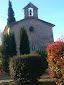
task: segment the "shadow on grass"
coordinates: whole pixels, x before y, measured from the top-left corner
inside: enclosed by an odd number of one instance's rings
[[[31,83],[21,84],[22,85],[56,85],[55,82],[36,82],[38,83],[29,84]],[[13,82],[8,82],[10,83],[4,83],[0,84],[1,85],[18,85]]]
[[[38,82],[34,84],[32,85],[56,85],[55,82]]]

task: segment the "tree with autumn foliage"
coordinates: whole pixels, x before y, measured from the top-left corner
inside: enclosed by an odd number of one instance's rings
[[[47,54],[48,52],[47,56],[47,60],[49,68],[49,71],[50,77],[56,80],[56,84],[59,85],[64,85],[64,41],[60,40],[59,40],[55,42],[50,45],[47,46]]]

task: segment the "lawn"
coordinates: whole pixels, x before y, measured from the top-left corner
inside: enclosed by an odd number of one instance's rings
[[[45,78],[43,79],[39,79],[37,84],[35,85],[56,85],[54,81],[55,80],[53,80],[49,78]]]
[[[49,82],[45,81],[47,82],[39,82],[32,84],[22,84],[25,85],[56,85],[55,82]],[[3,83],[0,85],[18,85],[14,83],[16,82],[10,82],[8,83]]]
[[[49,79],[39,79],[37,83],[32,84],[26,83],[28,84],[22,84],[25,85],[56,85],[54,81],[48,78]],[[14,81],[13,82],[5,83],[4,82],[1,84],[0,85],[17,85]]]
[[[54,80],[49,78],[44,78],[42,79],[38,79],[39,82],[54,82]]]
[[[54,81],[52,79],[48,78],[44,78],[42,79],[38,79],[38,82],[31,85],[56,85]],[[6,73],[0,73],[0,79],[10,79],[11,78],[10,75],[9,75]],[[8,83],[4,83],[0,84],[1,85],[18,85],[14,83],[16,82],[10,82]],[[28,83],[27,85],[29,85]]]
[[[11,78],[9,74],[5,73],[0,73],[0,79],[7,79]]]

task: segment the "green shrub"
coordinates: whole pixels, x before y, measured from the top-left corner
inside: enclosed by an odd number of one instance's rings
[[[40,55],[46,58],[47,56],[47,54],[45,50],[44,52],[42,49],[35,51]]]
[[[10,85],[6,82],[4,82],[0,85]]]
[[[17,56],[16,58],[16,56],[12,58],[11,59],[9,65],[10,75],[13,76],[13,77],[18,84],[20,85],[22,83],[29,82],[33,82],[37,81],[38,77],[39,79],[40,77],[46,68],[44,68],[44,63],[41,56],[40,56],[36,54],[27,54],[29,55],[25,55]]]
[[[2,57],[2,66],[4,69],[4,71],[8,73],[9,69],[8,70],[9,62],[8,64],[9,59],[6,59],[3,55]]]
[[[41,56],[44,63],[44,68],[48,68],[48,63],[46,59],[47,57],[47,52],[42,50],[42,49],[35,51]]]

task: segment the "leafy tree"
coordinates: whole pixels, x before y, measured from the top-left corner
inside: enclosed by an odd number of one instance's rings
[[[54,42],[53,43],[48,45],[47,48],[47,53],[48,53],[47,57],[47,61],[50,69],[49,70],[50,77],[55,80],[57,85],[64,85],[64,41],[59,39],[58,41]]]
[[[14,22],[15,22],[14,12],[12,8],[12,4],[11,4],[10,0],[9,0],[9,4],[8,13],[7,25],[9,25],[9,26]]]
[[[24,28],[22,26],[19,33],[19,46],[20,54],[29,54],[30,52],[29,42],[27,34]]]

